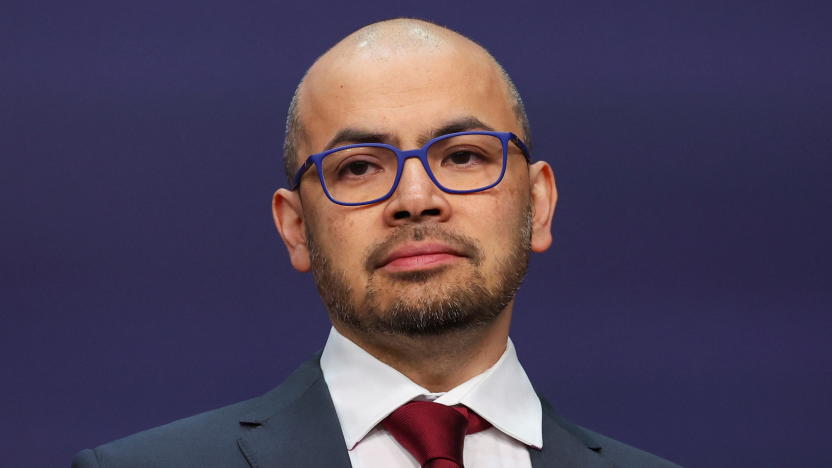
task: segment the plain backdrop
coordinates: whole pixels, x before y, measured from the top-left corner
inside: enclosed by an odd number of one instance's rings
[[[830,259],[832,71],[830,65],[832,11],[829,2],[765,1],[570,0],[549,2],[355,1],[116,1],[5,1],[0,6],[0,361],[0,447],[4,466],[67,466],[74,452],[147,428],[266,392],[323,344],[329,324],[310,277],[293,271],[271,221],[270,196],[284,182],[280,159],[284,116],[293,88],[311,62],[342,36],[369,22],[397,16],[419,16],[454,28],[489,48],[511,73],[528,105],[537,157],[553,163],[560,190],[553,249],[534,258],[518,299],[512,334],[522,362],[539,390],[569,419],[690,467],[795,467],[832,465],[828,443],[832,385]]]

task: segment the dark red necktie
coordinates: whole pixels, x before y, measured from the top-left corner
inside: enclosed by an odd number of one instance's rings
[[[412,401],[400,407],[383,420],[381,424],[392,436],[416,458],[422,468],[463,468],[463,447],[465,435],[488,429],[492,425],[465,406],[449,406],[427,401]]]

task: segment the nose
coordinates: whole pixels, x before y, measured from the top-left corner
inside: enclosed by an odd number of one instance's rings
[[[384,217],[386,222],[391,225],[399,225],[408,223],[429,221],[440,222],[444,221],[451,215],[451,208],[447,199],[448,194],[440,190],[433,182],[418,158],[407,158],[404,162],[398,186],[385,207]]]

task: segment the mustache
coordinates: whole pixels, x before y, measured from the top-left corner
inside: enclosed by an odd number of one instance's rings
[[[400,227],[385,240],[369,247],[364,266],[367,273],[372,273],[379,264],[395,249],[402,243],[408,241],[421,241],[427,239],[442,241],[467,258],[475,265],[480,265],[482,258],[482,250],[476,240],[467,236],[454,233],[436,224],[428,225],[405,225]]]

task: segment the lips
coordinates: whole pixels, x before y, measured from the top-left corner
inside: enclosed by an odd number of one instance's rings
[[[465,256],[452,247],[445,244],[437,243],[411,243],[396,248],[387,255],[375,267],[395,271],[401,271],[435,267]]]

